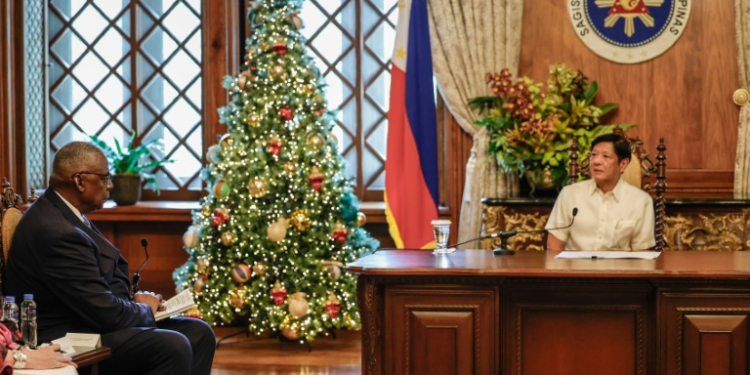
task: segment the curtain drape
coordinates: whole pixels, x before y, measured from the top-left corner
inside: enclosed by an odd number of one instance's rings
[[[735,167],[735,172],[734,195],[735,199],[750,199],[750,103],[745,103],[740,110],[738,129],[737,149]],[[750,89],[750,0],[735,0],[736,30],[736,36],[738,51],[737,55],[738,59],[739,81],[740,86],[746,89]]]
[[[521,29],[523,10],[523,0],[429,0],[431,42],[434,72],[441,92],[449,109],[463,130],[473,136],[473,144],[466,170],[466,177],[459,224],[458,242],[479,236],[482,228],[482,206],[480,200],[484,197],[512,197],[518,195],[518,177],[514,174],[506,174],[496,166],[489,154],[489,138],[486,128],[473,124],[481,116],[470,109],[467,103],[473,97],[490,94],[485,79],[485,72],[496,72],[508,68],[515,77],[518,69],[521,41]],[[476,247],[477,243],[468,243],[464,247]]]

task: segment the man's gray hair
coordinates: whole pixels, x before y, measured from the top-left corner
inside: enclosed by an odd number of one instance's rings
[[[72,177],[72,174],[79,172],[79,168],[95,164],[97,160],[98,155],[104,155],[103,151],[93,143],[78,141],[74,141],[63,146],[56,154],[53,163],[53,175],[65,179]]]

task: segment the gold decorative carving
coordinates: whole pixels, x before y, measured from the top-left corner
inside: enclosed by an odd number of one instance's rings
[[[507,207],[499,206],[484,206],[484,234],[489,234],[512,229],[519,231],[542,230],[550,215],[542,215],[538,212],[532,213],[520,213]],[[539,251],[544,251],[546,247],[544,243],[544,232],[538,233],[520,233],[507,241],[510,248],[516,250]],[[500,238],[483,240],[481,248],[489,250],[500,246]]]
[[[736,90],[733,94],[733,100],[736,105],[741,106],[745,105],[750,99],[750,92],[743,88],[741,88]]]
[[[665,239],[668,249],[672,250],[719,251],[738,251],[750,249],[750,240],[746,234],[750,226],[750,209],[743,209],[742,212],[722,214],[701,214],[686,216],[681,214],[667,218],[666,232]]]

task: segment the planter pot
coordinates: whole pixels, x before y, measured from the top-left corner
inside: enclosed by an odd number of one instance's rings
[[[115,174],[112,180],[114,186],[110,193],[110,198],[120,206],[134,205],[136,203],[140,200],[141,192],[141,175],[125,174]]]
[[[548,196],[556,196],[561,187],[559,182],[553,179],[551,172],[548,168],[543,169],[529,170],[525,171],[525,177],[530,189],[530,196],[533,198],[541,196],[547,197]]]

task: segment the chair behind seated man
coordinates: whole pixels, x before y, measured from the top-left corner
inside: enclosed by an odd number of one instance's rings
[[[8,254],[12,241],[13,235],[26,207],[23,199],[20,195],[15,193],[11,185],[7,179],[3,176],[2,190],[0,193],[0,250],[3,254],[0,258],[0,275],[3,287],[5,284],[5,266],[7,262]],[[112,352],[106,346],[96,351],[79,356],[74,360],[79,367],[91,366],[90,373],[92,375],[98,374],[98,363],[110,357]],[[37,198],[32,187],[31,195],[27,200],[27,204],[33,203]],[[37,373],[41,374],[48,370],[24,370],[23,373]],[[67,367],[71,372],[76,373],[71,367]],[[6,292],[2,290],[3,296]]]
[[[625,181],[650,193],[653,187],[654,192],[655,214],[655,233],[656,249],[662,251],[668,246],[665,238],[666,222],[665,199],[667,185],[666,180],[666,149],[663,136],[657,145],[656,164],[651,160],[647,152],[643,147],[643,142],[638,138],[629,138],[620,127],[616,126],[612,132],[621,136],[629,142],[631,147],[631,160],[622,177]],[[569,184],[577,182],[582,179],[590,178],[589,159],[579,160],[579,146],[575,137],[570,147]]]

